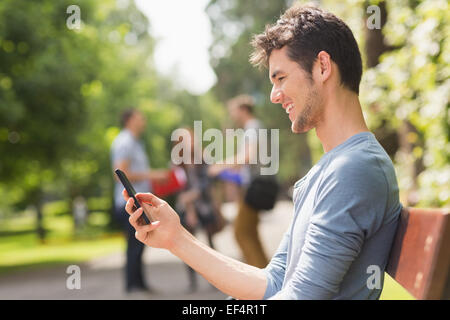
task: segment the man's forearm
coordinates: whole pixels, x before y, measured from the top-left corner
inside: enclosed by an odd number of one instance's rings
[[[261,269],[241,262],[226,256],[209,247],[198,240],[183,228],[183,231],[174,243],[170,251],[190,266],[204,277],[209,282],[221,291],[237,299],[262,299],[266,290],[267,282],[265,272]]]

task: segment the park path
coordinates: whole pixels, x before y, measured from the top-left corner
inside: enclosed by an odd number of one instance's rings
[[[188,292],[188,275],[184,264],[176,257],[164,250],[151,248],[147,248],[144,254],[145,274],[151,287],[155,289],[153,293],[139,293],[125,294],[123,290],[123,272],[124,254],[120,252],[97,258],[79,265],[81,272],[81,289],[68,290],[66,286],[67,277],[66,270],[68,266],[58,266],[35,270],[23,271],[0,276],[0,299],[88,299],[140,299],[173,300],[191,299],[195,300],[224,299],[226,295],[217,290],[198,274],[198,290],[192,294]],[[284,232],[288,228],[293,208],[291,201],[279,201],[272,211],[260,215],[261,221],[259,231],[266,251],[269,257],[274,253]],[[213,238],[216,249],[226,255],[237,259],[241,259],[240,251],[234,239],[232,224],[229,224]],[[236,207],[234,203],[228,203],[223,206],[223,214],[227,220],[233,221],[236,214]],[[197,237],[206,243],[206,236],[200,232]]]

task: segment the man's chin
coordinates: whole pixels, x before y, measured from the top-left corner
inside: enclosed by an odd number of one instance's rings
[[[304,127],[303,128],[299,128],[301,127],[295,125],[295,123],[292,123],[291,127],[291,131],[296,134],[304,133],[308,131],[309,131],[309,129]]]

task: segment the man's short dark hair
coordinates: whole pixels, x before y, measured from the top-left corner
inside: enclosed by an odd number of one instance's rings
[[[362,73],[362,63],[359,48],[351,30],[343,21],[334,15],[311,5],[305,6],[294,6],[287,10],[275,24],[266,26],[265,31],[261,34],[254,36],[252,43],[254,50],[250,59],[251,63],[257,66],[263,65],[268,68],[268,60],[273,49],[280,49],[286,45],[288,49],[288,55],[291,60],[297,62],[311,77],[312,73],[312,67],[320,51],[326,51],[338,67],[342,84],[351,90],[358,94]]]
[[[129,108],[125,110],[121,113],[120,120],[120,124],[123,129],[126,125],[128,121],[133,115],[137,110],[134,108]]]
[[[253,114],[254,100],[252,96],[243,94],[235,97],[228,101],[227,105],[230,106],[237,106],[238,108],[246,110],[248,113]]]

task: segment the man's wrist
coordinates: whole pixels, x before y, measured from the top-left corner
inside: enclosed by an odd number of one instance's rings
[[[183,226],[180,226],[180,230],[176,234],[172,240],[170,246],[166,249],[168,250],[174,255],[180,258],[179,254],[182,250],[183,245],[185,245],[190,241],[192,241],[193,237]]]

